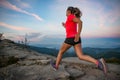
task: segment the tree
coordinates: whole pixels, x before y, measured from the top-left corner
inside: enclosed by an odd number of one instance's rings
[[[21,44],[23,48],[28,48],[29,41],[28,40],[28,35],[26,33],[23,37],[22,35],[22,39],[18,41],[18,44]]]
[[[23,46],[27,48],[29,43],[28,39],[28,35],[26,34],[25,33],[24,40],[23,39],[22,44],[25,45]]]
[[[28,42],[27,35],[26,33],[24,40],[24,44],[26,48],[28,46]]]
[[[0,33],[0,40],[4,39],[3,38],[3,33]]]

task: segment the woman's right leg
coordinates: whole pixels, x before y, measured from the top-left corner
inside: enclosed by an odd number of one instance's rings
[[[59,51],[56,61],[56,68],[58,68],[61,60],[62,58],[62,56],[64,53],[65,52],[71,47],[71,45],[64,43],[63,43]]]

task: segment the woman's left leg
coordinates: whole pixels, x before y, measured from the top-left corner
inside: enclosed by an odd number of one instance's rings
[[[97,65],[98,65],[98,60],[95,59],[90,56],[86,55],[83,54],[81,44],[76,44],[74,47],[74,49],[76,53],[79,58],[79,59],[91,62]]]
[[[79,58],[80,59],[91,62],[97,65],[98,69],[102,70],[103,71],[106,76],[107,74],[107,67],[105,62],[103,58],[102,58],[99,60],[97,60],[91,57],[92,56],[84,55],[82,52],[81,44],[76,44],[74,47],[75,50],[77,55]]]

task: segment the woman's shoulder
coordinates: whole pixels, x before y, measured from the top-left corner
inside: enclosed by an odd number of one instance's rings
[[[76,17],[74,18],[73,19],[74,22],[78,22],[82,23],[82,20],[79,18]]]
[[[83,22],[80,18],[80,22],[83,23]]]
[[[75,19],[75,15],[72,14],[68,16],[68,20],[72,20],[74,17]]]

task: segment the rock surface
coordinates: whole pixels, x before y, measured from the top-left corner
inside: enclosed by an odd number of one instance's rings
[[[73,57],[65,58],[63,59],[59,68],[57,71],[54,71],[50,64],[50,61],[54,59],[55,60],[56,58],[52,56],[39,53],[35,52],[36,51],[29,50],[26,48],[24,48],[17,44],[13,42],[8,40],[5,40],[0,42],[0,58],[5,60],[2,61],[5,61],[6,57],[8,57],[7,59],[8,61],[9,57],[13,56],[19,60],[16,61],[18,62],[15,62],[6,66],[2,67],[0,67],[0,80],[120,80],[120,65],[114,64],[107,64],[109,69],[107,77],[105,76],[104,76],[103,72],[97,69],[94,64],[77,59],[79,58]],[[14,59],[13,57],[11,58]]]

